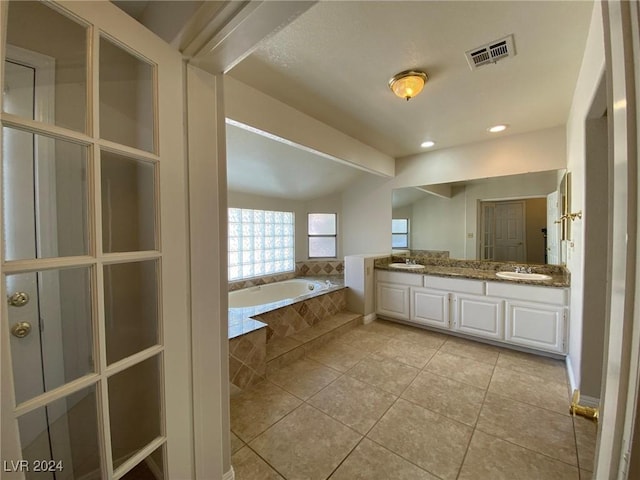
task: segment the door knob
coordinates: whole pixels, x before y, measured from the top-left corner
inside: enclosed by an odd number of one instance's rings
[[[17,307],[21,307],[25,305],[29,302],[30,296],[25,292],[16,292],[8,297],[8,301],[9,305]]]
[[[11,328],[11,334],[18,338],[23,338],[30,334],[32,328],[30,322],[20,322],[15,324]]]

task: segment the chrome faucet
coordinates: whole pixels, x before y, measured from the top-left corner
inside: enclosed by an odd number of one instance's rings
[[[518,273],[532,273],[532,271],[531,267],[517,266],[515,268],[515,272]]]

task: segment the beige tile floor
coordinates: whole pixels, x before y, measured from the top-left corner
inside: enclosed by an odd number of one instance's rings
[[[423,479],[508,480],[574,480],[592,478],[596,425],[588,420],[568,415],[569,395],[564,362],[492,346],[394,323],[378,320],[368,325],[360,326],[296,362],[268,375],[267,380],[231,398],[232,462],[237,480],[285,479],[290,480],[419,480]]]

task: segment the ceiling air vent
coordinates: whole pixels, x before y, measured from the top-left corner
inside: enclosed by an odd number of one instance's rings
[[[514,46],[513,35],[509,35],[505,37],[476,48],[466,51],[465,55],[472,71],[484,65],[496,62],[504,58],[515,56],[516,52]]]

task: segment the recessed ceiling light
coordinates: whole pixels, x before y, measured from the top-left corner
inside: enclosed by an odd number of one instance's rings
[[[490,133],[496,133],[501,132],[507,129],[508,125],[504,124],[499,124],[501,125],[496,125],[491,127],[487,129]]]
[[[431,141],[426,141],[421,144],[422,149],[423,148],[429,148],[434,146],[435,144],[435,142]]]

